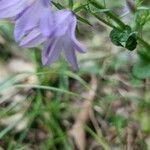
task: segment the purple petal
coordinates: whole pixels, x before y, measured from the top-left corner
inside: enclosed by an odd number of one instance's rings
[[[25,37],[21,40],[20,46],[31,48],[32,47],[36,47],[36,46],[41,44],[42,43],[46,40],[46,38],[42,36],[40,31],[37,29],[35,29],[32,31]]]
[[[55,33],[54,34],[55,37],[59,37],[63,35],[67,32],[69,26],[70,20],[71,11],[65,10],[59,10],[61,11],[57,11],[54,16],[55,20],[55,24],[54,29]]]
[[[40,22],[40,29],[43,35],[47,37],[50,36],[51,32],[52,33],[54,25],[53,15],[51,11],[49,10],[51,9],[47,9],[47,11],[44,11],[41,17]]]
[[[76,57],[75,51],[70,42],[66,41],[62,43],[64,44],[63,45],[64,53],[68,62],[70,63],[74,71],[78,71],[79,67],[78,69],[78,65]]]
[[[54,39],[47,41],[47,43],[45,45],[44,49],[42,51],[42,61],[43,65],[46,65],[54,63],[59,57],[61,51],[60,46],[61,48],[59,41],[58,43],[58,39]]]
[[[87,49],[77,40],[75,36],[73,37],[72,38],[72,42],[74,49],[78,50],[78,52],[83,53],[87,52]]]
[[[47,7],[51,4],[51,0],[42,0],[43,5],[46,7]]]
[[[22,37],[35,27],[37,26],[40,21],[41,17],[44,14],[48,14],[44,12],[50,12],[49,9],[49,7],[44,7],[43,2],[43,0],[37,0],[27,9],[29,10],[25,11],[23,15],[16,21],[15,32],[15,37],[16,41],[20,41]]]
[[[14,17],[23,11],[27,6],[27,1],[25,0],[10,0],[12,1],[8,0],[1,0],[0,3],[0,18],[9,18]]]
[[[75,35],[76,26],[77,22],[77,20],[75,16],[73,16],[71,26],[70,25],[71,32],[71,36],[73,47],[81,53],[85,53],[87,50],[77,39]]]

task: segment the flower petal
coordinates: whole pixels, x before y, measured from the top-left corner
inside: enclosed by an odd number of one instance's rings
[[[74,49],[78,50],[78,52],[83,53],[87,52],[87,49],[77,40],[75,36],[73,37],[72,38],[72,42]]]
[[[78,71],[79,70],[76,56],[75,51],[71,44],[72,43],[70,43],[66,41],[64,42],[63,43],[64,53],[68,62],[70,63],[74,71]]]
[[[27,0],[10,0],[12,1],[8,0],[1,0],[0,3],[0,18],[9,18],[14,17],[23,11],[27,6]]]
[[[38,29],[34,29],[34,30],[30,32],[27,36],[22,39],[20,43],[20,46],[31,48],[31,47],[35,47],[40,44],[44,42],[46,39],[46,38],[42,36],[40,31]]]
[[[46,65],[54,63],[59,57],[61,51],[60,46],[61,48],[59,41],[58,43],[58,39],[52,39],[48,41],[47,42],[45,45],[44,49],[42,51],[42,61],[43,65]]]
[[[55,34],[54,32],[53,36],[58,37],[63,36],[66,32],[68,29],[70,21],[70,17],[69,16],[71,15],[71,11],[65,10],[60,10],[56,12],[54,16],[55,20],[54,19],[55,23],[54,30]]]
[[[77,20],[75,16],[73,16],[71,26],[70,24],[71,36],[70,34],[72,42],[74,48],[80,52],[81,53],[85,53],[87,50],[77,39],[75,35],[76,26],[77,24]]]
[[[14,31],[16,41],[20,41],[23,36],[29,32],[39,24],[41,17],[43,14],[44,13],[48,11],[49,13],[49,7],[45,7],[45,5],[43,5],[43,0],[36,0],[22,15],[16,22],[15,29],[15,33]]]
[[[43,35],[47,37],[50,36],[53,30],[54,24],[53,15],[51,11],[49,10],[51,9],[47,9],[45,12],[44,10],[40,20],[40,26],[39,27]]]

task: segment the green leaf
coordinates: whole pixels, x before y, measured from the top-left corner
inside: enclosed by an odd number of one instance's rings
[[[6,40],[11,41],[13,40],[13,35],[12,37],[13,30],[12,25],[10,23],[6,22],[1,22],[0,25],[0,33]]]
[[[104,150],[109,150],[110,149],[108,144],[100,133],[98,136],[90,127],[86,126],[85,125],[85,130],[94,138],[96,142],[104,148]]]
[[[94,6],[99,9],[103,9],[104,6],[102,5],[100,5],[102,4],[95,0],[89,0],[90,3]]]
[[[134,66],[132,71],[134,76],[135,76],[140,79],[144,79],[150,77],[150,62],[143,60],[139,60]]]
[[[113,43],[118,46],[120,46],[126,48],[131,51],[135,49],[137,45],[137,38],[135,32],[132,32],[131,28],[128,26],[127,26],[123,29],[125,30],[123,30],[116,28],[113,29],[110,34],[110,38]]]
[[[138,48],[137,52],[140,58],[143,60],[150,62],[150,58],[149,47],[147,46],[143,47],[145,46],[140,46],[142,47]]]
[[[128,38],[126,42],[125,48],[127,48],[127,49],[132,51],[133,50],[137,47],[137,38],[135,33],[131,33]]]
[[[0,131],[0,139],[1,139],[9,132],[14,128],[16,127],[16,125],[22,120],[18,120],[15,122],[11,122],[7,127]]]
[[[122,32],[118,29],[116,29],[114,28],[110,33],[110,38],[113,44],[115,44],[117,46],[122,46],[122,45],[119,40],[120,40],[119,37],[119,36],[121,33]]]
[[[52,2],[52,3],[56,8],[60,9],[64,9],[64,5],[63,7],[60,3]]]
[[[69,9],[70,7],[72,9],[74,4],[73,0],[68,0]]]
[[[77,7],[75,7],[73,11],[76,13],[81,11],[82,9],[86,9],[87,4],[82,4],[84,5],[81,5]]]
[[[76,93],[71,92],[67,90],[62,89],[54,87],[42,85],[38,85],[24,84],[17,84],[12,87],[17,88],[28,88],[26,87],[31,88],[45,90],[49,90],[57,92],[59,92],[73,96],[80,97],[80,95]]]
[[[93,25],[86,19],[78,15],[76,15],[78,20],[82,22],[91,26]]]
[[[120,116],[114,115],[112,115],[110,119],[111,124],[113,125],[118,129],[124,128],[125,127],[127,123],[127,119]]]

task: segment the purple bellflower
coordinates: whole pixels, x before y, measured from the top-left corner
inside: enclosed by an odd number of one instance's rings
[[[43,42],[44,40],[44,47],[42,51],[42,61],[43,65],[46,65],[54,63],[59,57],[62,51],[63,51],[65,56],[67,60],[71,65],[73,69],[74,70],[78,70],[78,66],[76,56],[75,50],[76,50],[81,53],[87,52],[86,51],[86,50],[79,42],[76,38],[75,33],[77,22],[76,16],[74,15],[72,11],[66,10],[62,10],[55,12],[53,15],[53,24],[51,21],[51,25],[49,29],[48,33],[51,33],[47,36],[44,35],[46,34],[43,34],[36,28],[29,34],[24,38],[22,40],[20,44],[22,46],[29,47],[33,47]]]
[[[49,33],[49,29],[51,25],[51,23],[50,19],[52,18],[51,15],[50,4],[50,0],[0,0],[0,18],[13,18],[14,21],[15,19],[15,28],[14,33],[16,41],[20,41],[22,37],[29,33],[29,32],[37,26],[39,26],[39,27],[43,33],[43,34],[48,35]]]

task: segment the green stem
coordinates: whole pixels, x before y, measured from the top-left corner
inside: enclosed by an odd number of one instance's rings
[[[104,19],[100,17],[95,13],[91,12],[91,14],[97,18],[99,20],[108,26],[112,28],[115,28],[115,26],[108,22]]]
[[[104,13],[113,20],[122,28],[124,28],[126,26],[119,18],[115,13],[109,11]],[[89,0],[92,5],[100,9],[106,9],[103,5],[95,0]]]
[[[144,46],[146,49],[150,49],[150,45],[140,37],[138,35],[137,38],[140,44]]]

